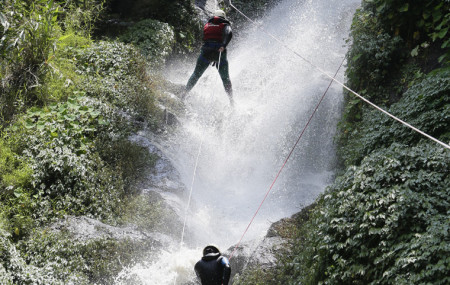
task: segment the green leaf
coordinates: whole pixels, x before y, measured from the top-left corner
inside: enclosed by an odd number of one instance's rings
[[[102,125],[108,125],[109,123],[105,120],[102,118],[101,117],[98,121],[99,124]]]
[[[5,31],[8,30],[8,29],[10,25],[6,18],[4,14],[0,12],[0,21],[3,26]]]
[[[409,8],[409,3],[406,3],[402,5],[398,10],[400,12],[407,12]]]
[[[45,128],[45,124],[43,123],[38,123],[37,126],[38,131],[39,130],[43,130]]]
[[[30,129],[35,127],[35,126],[34,122],[30,119],[27,119],[25,122],[25,128]]]
[[[91,114],[92,117],[95,118],[99,116],[100,114],[100,112],[96,111],[92,111]]]
[[[442,17],[442,14],[440,10],[435,10],[432,14],[433,18],[433,22],[435,23],[439,21]]]
[[[73,115],[64,115],[64,119],[65,119],[69,121],[73,121],[77,118]]]
[[[443,39],[446,35],[448,31],[448,29],[444,29],[440,31],[437,35],[440,39]]]
[[[352,61],[354,61],[354,62],[358,60],[362,55],[363,54],[357,54],[356,56],[352,57]]]
[[[411,56],[414,57],[418,55],[418,51],[420,46],[419,45],[415,47],[411,52]]]

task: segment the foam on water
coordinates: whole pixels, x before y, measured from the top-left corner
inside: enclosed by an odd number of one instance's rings
[[[169,250],[165,250],[161,251],[156,262],[148,263],[142,263],[122,271],[116,279],[115,285],[130,285],[134,284],[153,285],[158,285],[167,284],[178,285],[185,284],[192,280],[195,276],[193,269],[194,265],[201,258],[201,249],[192,249],[184,247],[176,247]]]

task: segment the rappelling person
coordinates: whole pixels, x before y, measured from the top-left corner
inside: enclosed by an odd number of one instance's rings
[[[200,279],[202,285],[228,285],[230,278],[231,272],[231,268],[228,259],[224,256],[222,256],[218,248],[214,245],[209,245],[204,248],[203,252],[203,256],[200,261],[196,262],[194,269],[198,278]]]
[[[203,41],[204,43],[201,49],[201,52],[197,60],[195,70],[188,81],[182,96],[182,100],[186,96],[195,85],[204,72],[212,62],[218,70],[226,92],[230,100],[230,104],[234,105],[232,87],[229,75],[229,67],[227,57],[227,50],[226,48],[232,37],[232,31],[230,23],[226,18],[226,13],[222,10],[216,10],[213,17],[208,20],[203,29]]]

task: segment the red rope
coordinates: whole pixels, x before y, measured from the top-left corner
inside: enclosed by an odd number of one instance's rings
[[[272,189],[278,178],[288,161],[303,135],[313,118],[334,80],[331,80],[328,86],[319,101],[307,122],[300,134],[297,140],[291,150],[280,169],[270,187],[266,193],[263,199],[244,232],[240,239],[234,248],[233,252],[231,254],[229,259],[231,260],[233,256],[252,223],[265,201]],[[336,72],[332,79],[334,79],[339,71],[345,60],[344,58]]]

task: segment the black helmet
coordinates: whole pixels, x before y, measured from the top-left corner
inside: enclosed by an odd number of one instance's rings
[[[217,246],[210,244],[211,245],[207,245],[203,250],[203,256],[205,256],[210,253],[219,253],[220,255],[220,251]]]

